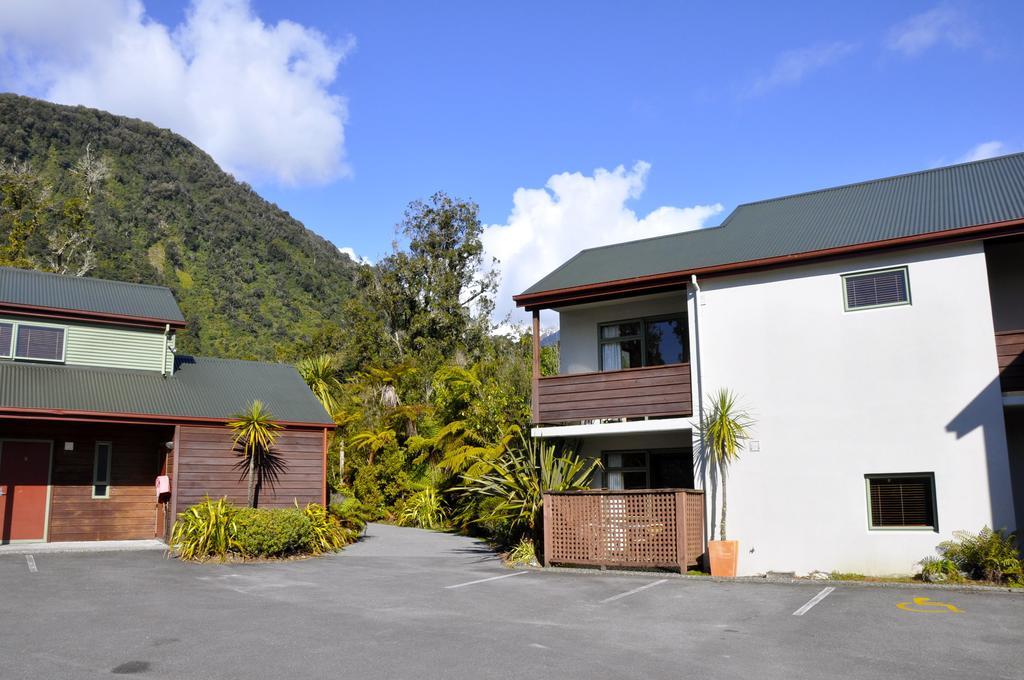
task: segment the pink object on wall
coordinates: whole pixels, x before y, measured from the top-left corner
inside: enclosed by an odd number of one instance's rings
[[[170,480],[168,475],[161,475],[156,478],[156,491],[158,496],[165,494],[170,493]]]

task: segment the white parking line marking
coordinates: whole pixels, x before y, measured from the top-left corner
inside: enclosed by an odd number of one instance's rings
[[[831,593],[836,589],[833,587],[824,587],[819,593],[793,613],[794,616],[802,616],[817,604],[827,597]]]
[[[37,573],[38,571],[36,563],[33,555],[29,554],[25,556],[29,571],[32,573]]]
[[[508,578],[525,574],[530,572],[525,571],[521,571],[508,574],[491,577],[448,586],[444,587],[447,589],[454,589],[476,584],[492,581]]]
[[[633,589],[623,593],[621,593],[605,599],[600,602],[602,604],[608,603],[649,589],[666,582],[668,579],[660,579],[662,580],[655,581]]]

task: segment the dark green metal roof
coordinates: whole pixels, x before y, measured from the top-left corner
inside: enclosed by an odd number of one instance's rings
[[[181,323],[184,319],[171,291],[166,287],[63,275],[0,266],[0,303],[78,311]]]
[[[263,400],[277,421],[330,425],[331,419],[293,366],[237,360],[204,358],[178,355],[175,373],[164,378],[158,372],[0,361],[0,408],[91,412],[195,418],[226,419],[244,409],[255,399]]]
[[[1024,218],[1024,152],[1011,155],[740,205],[719,226],[585,250],[523,292],[530,294],[623,279],[699,269],[849,246]]]

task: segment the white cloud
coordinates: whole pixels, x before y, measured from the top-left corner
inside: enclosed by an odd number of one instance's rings
[[[1009,152],[1004,143],[996,140],[992,140],[978,144],[971,149],[959,159],[959,162],[968,162],[987,159],[1004,154]]]
[[[502,277],[496,312],[499,321],[514,309],[511,295],[518,294],[582,249],[699,228],[723,209],[721,204],[699,205],[684,208],[660,207],[640,217],[626,205],[643,194],[650,165],[641,161],[628,170],[620,166],[611,171],[597,168],[591,176],[567,172],[550,177],[544,188],[518,188],[513,195],[513,208],[505,223],[485,226],[482,237],[486,253],[498,259]],[[525,314],[515,312],[514,321],[525,321]],[[544,323],[552,323],[549,316]]]
[[[227,170],[250,181],[270,180],[285,184],[323,183],[348,173],[344,158],[345,100],[328,91],[352,42],[334,43],[317,31],[287,20],[267,25],[255,15],[247,0],[193,0],[182,23],[171,28],[148,17],[140,0],[103,0],[89,3],[58,0],[6,0],[0,4],[0,86],[61,103],[86,105],[140,118],[181,133],[213,156]]]
[[[367,257],[358,255],[352,247],[339,247],[338,251],[346,255],[356,263],[368,265],[372,265],[373,261]]]
[[[754,81],[745,93],[748,98],[758,96],[780,87],[796,85],[809,75],[838,61],[855,50],[857,46],[849,42],[838,41],[789,51],[780,54],[769,71]]]
[[[888,48],[900,52],[909,57],[914,57],[939,44],[945,44],[958,48],[969,47],[976,43],[977,35],[973,22],[960,11],[946,6],[940,6],[914,16],[890,29],[887,44]]]

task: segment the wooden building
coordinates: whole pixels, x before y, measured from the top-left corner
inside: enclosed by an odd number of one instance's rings
[[[284,428],[275,448],[285,467],[275,481],[258,490],[261,508],[325,501],[326,438],[333,422],[291,365],[184,356],[175,352],[175,333],[187,325],[168,288],[0,268],[0,543],[165,538],[177,512],[208,495],[245,503],[247,487],[226,421],[259,398]]]

